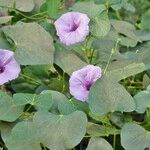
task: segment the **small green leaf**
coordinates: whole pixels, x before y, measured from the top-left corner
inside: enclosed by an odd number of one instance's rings
[[[142,28],[145,29],[150,29],[150,9],[149,11],[142,15],[141,24]]]
[[[16,93],[18,94],[14,94],[13,97],[16,104],[21,106],[25,106],[26,104],[30,104],[34,106],[35,106],[35,108],[39,111],[48,111],[51,107],[53,103],[53,102],[52,98],[51,93],[42,93],[39,95],[34,94],[22,93]]]
[[[136,111],[139,113],[144,113],[146,109],[146,108],[150,106],[150,91],[148,90],[144,90],[146,91],[142,91],[135,95],[134,97],[136,105]]]
[[[91,137],[100,136],[107,136],[117,134],[119,134],[119,130],[118,130],[115,128],[111,126],[105,126],[97,124],[96,124],[89,122],[87,128],[87,132]]]
[[[112,146],[104,139],[102,138],[91,138],[89,142],[88,146],[86,150],[113,150]]]
[[[45,5],[47,10],[47,12],[49,16],[50,17],[56,19],[58,16],[58,12],[61,2],[61,0],[47,0]]]

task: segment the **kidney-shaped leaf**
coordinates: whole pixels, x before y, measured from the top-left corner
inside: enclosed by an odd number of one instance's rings
[[[94,84],[90,91],[89,96],[89,106],[92,113],[98,115],[107,114],[105,113],[116,111],[126,112],[130,112],[134,110],[135,109],[135,105],[134,100],[130,94],[126,91],[124,87],[112,79],[106,77],[102,77]]]
[[[48,64],[52,64],[53,62],[53,55],[54,49],[53,42],[52,38],[49,33],[44,30],[41,26],[36,23],[24,23],[20,22],[16,24],[16,25],[4,27],[3,30],[3,31],[6,35],[7,36],[13,40],[16,46],[16,48],[15,55],[18,62],[23,65],[29,65]]]
[[[49,148],[53,150],[63,150],[70,149],[74,147],[81,141],[85,134],[86,130],[87,120],[86,116],[83,112],[77,111],[67,116],[59,115],[57,115],[45,113],[37,113],[35,117],[34,122],[39,130],[39,131],[41,135],[41,142],[43,143]]]
[[[139,125],[132,123],[127,123],[127,125],[126,123],[122,129],[121,134],[121,142],[122,146],[126,149],[124,150],[143,150],[148,147],[149,149],[150,147],[150,132],[147,131]]]
[[[13,95],[14,100],[17,105],[23,106],[27,104],[31,104],[32,105],[39,111],[48,111],[51,107],[53,103],[52,97],[51,93],[42,93],[38,95],[34,94],[22,93],[18,93]]]
[[[69,115],[64,116],[62,115],[56,115],[51,113],[45,112],[40,112],[36,113],[35,118],[34,116],[33,122],[22,122],[17,124],[13,129],[11,134],[8,139],[7,137],[6,144],[9,150],[24,150],[26,149],[31,150],[36,149],[34,150],[39,150],[39,144],[42,143],[52,150],[63,150],[70,149],[74,147],[81,141],[85,134],[86,130],[87,120],[86,116],[83,112],[77,111]]]

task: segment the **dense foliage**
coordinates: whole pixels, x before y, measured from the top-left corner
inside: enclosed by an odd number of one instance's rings
[[[0,142],[0,150],[84,150],[146,150],[150,149],[150,49],[150,0],[0,0],[0,49],[4,49],[13,51],[17,62],[21,65],[21,71],[18,78],[0,86],[0,131],[1,135]],[[85,14],[90,18],[89,27],[89,33],[84,41],[79,43],[66,45],[59,39],[54,22],[64,14],[71,11]],[[69,89],[69,80],[73,72],[90,64],[98,66],[102,69],[102,76],[94,83],[90,89],[87,101],[80,101],[71,95]],[[0,59],[0,66],[2,65]]]

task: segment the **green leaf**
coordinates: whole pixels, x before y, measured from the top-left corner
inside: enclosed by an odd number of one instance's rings
[[[126,37],[120,35],[120,41],[121,39],[120,43],[122,46],[131,47],[135,47],[137,44],[138,43],[137,40],[136,40]]]
[[[89,142],[88,146],[86,150],[113,150],[112,146],[104,139],[102,138],[91,138]]]
[[[119,130],[118,130],[115,128],[111,126],[105,126],[89,122],[87,126],[87,132],[91,137],[102,136],[107,136],[107,137],[111,135],[118,134],[119,134]]]
[[[127,150],[143,150],[147,147],[150,148],[150,132],[146,131],[144,128],[139,125],[132,123],[127,123],[127,125],[126,123],[122,129],[121,134],[121,143],[123,147]]]
[[[67,97],[63,94],[59,92],[50,90],[45,90],[47,91],[44,91],[40,94],[45,93],[49,93],[53,96],[52,97],[53,104],[51,108],[51,112],[54,113],[59,114],[58,106],[59,104],[60,103],[67,100]]]
[[[133,32],[135,33],[135,35],[140,38],[141,41],[149,41],[150,39],[150,31],[148,30],[137,30]]]
[[[35,108],[39,111],[48,111],[51,107],[53,103],[53,102],[52,98],[51,93],[41,93],[40,95],[23,93],[16,93],[18,94],[14,94],[13,97],[14,100],[17,105],[24,106],[27,104],[31,104],[31,105],[35,106]]]
[[[76,2],[71,8],[71,10],[87,14],[90,18],[94,18],[95,16],[100,15],[105,9],[106,11],[106,9],[105,5],[98,5],[96,4],[92,1],[88,2],[84,1],[85,2]]]
[[[50,82],[50,74],[49,70],[53,68],[52,67],[51,65],[36,65],[34,66],[28,66],[23,69],[22,70],[22,74],[18,77],[20,78],[18,78],[12,82],[11,81],[11,85],[14,91],[18,93],[30,93],[35,92],[36,89],[42,86],[43,87],[47,88],[47,89],[49,88],[45,86]],[[37,91],[36,91],[36,93],[41,93]]]
[[[22,113],[23,111],[23,107],[17,106],[12,98],[13,97],[11,97],[5,93],[1,92],[0,93],[0,115],[1,113],[0,118],[0,120],[5,121],[12,122],[16,120]]]
[[[87,120],[86,116],[83,112],[77,111],[67,116],[59,115],[55,115],[51,113],[45,112],[40,112],[36,113],[33,122],[22,122],[17,124],[13,129],[11,134],[8,139],[7,137],[6,144],[7,145],[9,150],[26,150],[24,149],[30,150],[37,149],[35,150],[40,150],[40,143],[42,143],[50,149],[54,150],[63,150],[70,149],[74,147],[81,141],[85,134],[86,130]]]
[[[144,63],[136,61],[124,59],[116,61],[115,61],[111,63],[109,67],[107,72],[106,73],[107,76],[112,78],[117,81],[121,81],[119,80],[124,79],[128,77],[142,72],[146,70],[145,67]]]
[[[117,111],[126,112],[130,112],[134,110],[135,109],[135,105],[134,100],[130,94],[126,91],[124,87],[115,81],[114,80],[113,78],[108,78],[103,76],[102,78],[98,79],[94,85],[91,88],[89,95],[89,106],[92,113],[96,115],[100,115],[105,114],[109,112]]]
[[[0,6],[8,7],[13,8],[15,4],[15,8],[23,12],[29,12],[33,10],[35,5],[34,4],[33,0],[1,0],[0,2]]]
[[[47,0],[34,0],[34,2],[35,6],[34,11],[39,11],[41,7],[46,1]]]
[[[141,21],[141,25],[143,29],[150,29],[150,9],[149,11],[142,15]]]
[[[118,35],[116,31],[112,28],[111,29],[107,35],[103,38],[100,38],[93,40],[92,45],[93,47],[96,51],[97,52],[96,57],[96,65],[98,61],[98,64],[101,64],[101,62],[106,62],[106,64],[109,59],[111,51],[115,46],[116,42],[118,38]],[[115,54],[113,55],[114,57],[112,59],[117,56],[119,52],[118,53],[118,49],[117,49]]]
[[[150,69],[150,62],[149,60],[150,56],[150,52],[149,50],[150,46],[150,42],[145,42],[147,43],[141,44],[142,45],[138,46],[135,48],[135,52],[129,52],[129,51],[125,53],[125,59],[127,58],[133,61],[141,63],[144,63],[145,67],[145,71],[146,70]]]
[[[40,130],[43,137],[42,136],[41,142],[45,144],[48,148],[58,150],[63,150],[70,149],[74,147],[81,141],[85,134],[86,130],[87,120],[86,116],[83,112],[77,111],[67,116],[59,116],[51,114],[41,113],[37,114],[35,117],[34,123],[37,124],[40,126],[44,125],[43,126]],[[55,136],[52,134],[55,133]],[[76,121],[77,119],[78,121],[78,122]],[[79,124],[80,122],[80,126]],[[47,134],[48,133],[50,134]]]
[[[65,100],[67,101],[63,101],[59,103],[58,108],[60,113],[66,115],[67,115],[77,110],[77,108],[72,101],[73,100]]]
[[[120,128],[122,128],[124,124],[128,122],[132,122],[132,117],[130,115],[121,113],[119,112],[113,112],[115,113],[111,113],[109,116],[111,122]]]
[[[35,125],[31,122],[27,121],[25,121],[18,123],[12,130],[10,136],[5,139],[5,143],[6,145],[9,150],[41,150],[40,143],[38,139],[40,137],[35,136],[36,132],[38,132],[38,131]]]
[[[61,2],[61,0],[47,0],[46,3],[46,9],[49,16],[50,17],[56,19],[58,16],[58,12]]]
[[[135,10],[134,6],[129,3],[128,4],[128,0],[110,0],[111,6],[114,10],[118,10],[122,8],[126,9],[128,11],[135,12]]]
[[[81,68],[87,65],[86,63],[81,60],[78,56],[71,51],[69,51],[61,49],[57,49],[55,53],[55,61],[54,59],[55,64],[56,64],[63,69],[63,71],[69,74],[72,74],[72,72]]]
[[[146,108],[150,106],[150,91],[148,90],[144,90],[146,91],[142,91],[135,95],[134,98],[136,105],[136,111],[139,113],[144,113],[146,109]]]
[[[11,47],[8,42],[4,36],[3,32],[0,30],[0,45],[1,49],[11,49]]]
[[[6,137],[7,138],[11,133],[12,128],[15,126],[15,123],[11,123],[2,121],[0,121],[0,129],[1,135],[4,141]]]
[[[60,112],[62,114],[66,115],[78,110],[84,111],[87,112],[89,111],[88,106],[88,104],[83,102],[81,102],[77,100],[73,99],[68,100],[62,101],[58,104],[59,113]]]
[[[4,27],[3,30],[4,33],[10,38],[14,41],[16,47],[15,56],[16,54],[16,59],[20,64],[25,65],[31,65],[52,64],[53,62],[53,54],[54,52],[53,41],[51,37],[41,26],[36,23],[24,23],[20,22],[16,24],[16,25]]]
[[[115,20],[111,20],[112,27],[113,26],[116,30],[117,32],[122,34],[134,40],[141,42],[141,39],[137,36],[136,35],[134,32],[136,31],[134,26],[128,22],[124,21]]]
[[[105,11],[99,15],[96,16],[91,20],[91,24],[90,29],[91,27],[90,31],[96,36],[99,37],[103,37],[107,35],[110,30],[110,26],[111,27],[107,12]]]
[[[98,115],[98,116],[93,114],[90,112],[89,111],[89,116],[93,119],[104,124],[110,125],[111,124],[107,115]]]

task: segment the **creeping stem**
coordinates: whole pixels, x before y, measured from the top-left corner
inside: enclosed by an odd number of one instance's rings
[[[116,43],[114,48],[112,48],[108,61],[104,70],[104,73],[102,74],[105,74],[108,68],[111,61],[111,59],[113,55],[116,51],[119,43],[120,41],[120,39],[117,39]]]

